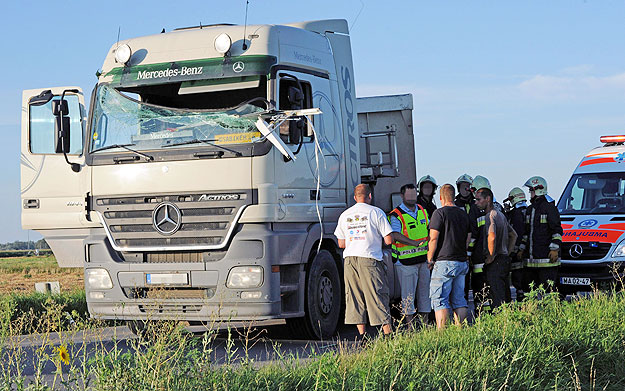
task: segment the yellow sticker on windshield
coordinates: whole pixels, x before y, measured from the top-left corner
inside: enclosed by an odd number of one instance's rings
[[[215,136],[216,144],[226,144],[243,143],[247,143],[251,142],[255,138],[260,138],[261,136],[260,132],[247,132],[243,133],[223,134]]]

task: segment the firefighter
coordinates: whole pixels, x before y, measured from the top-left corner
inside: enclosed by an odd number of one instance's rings
[[[529,188],[531,204],[526,210],[525,229],[517,259],[525,259],[525,274],[529,283],[533,282],[535,287],[542,284],[546,289],[549,281],[555,286],[557,279],[560,262],[560,250],[563,232],[559,212],[554,203],[549,202],[547,198],[547,182],[543,177],[533,176],[523,185]]]
[[[485,211],[479,209],[477,205],[473,204],[469,211],[470,228],[471,230],[469,237],[467,254],[469,259],[471,288],[473,292],[474,303],[475,309],[478,314],[483,311],[490,311],[491,307],[489,299],[489,291],[484,271],[485,264],[483,243],[484,239],[482,230],[485,224]],[[486,178],[478,175],[473,180],[471,184],[471,191],[474,193],[483,188],[491,189],[490,181]]]
[[[473,182],[473,178],[467,174],[463,174],[458,178],[456,182],[456,186],[458,193],[454,201],[455,205],[459,207],[464,209],[468,214],[471,207],[475,201],[473,194],[471,191],[471,183]]]
[[[515,187],[510,191],[506,200],[509,205],[507,213],[507,217],[510,224],[514,229],[518,235],[514,249],[510,255],[511,259],[511,282],[516,290],[516,300],[520,302],[524,299],[524,295],[525,283],[523,261],[517,256],[519,249],[525,230],[525,220],[527,205],[525,193],[521,188]]]
[[[418,204],[425,208],[428,214],[428,218],[431,218],[432,214],[437,208],[433,201],[436,190],[438,186],[436,181],[433,177],[429,175],[425,175],[419,180],[417,185],[419,191],[417,201]]]

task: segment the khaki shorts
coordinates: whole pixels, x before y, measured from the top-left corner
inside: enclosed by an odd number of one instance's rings
[[[346,297],[345,324],[366,324],[368,319],[371,326],[377,326],[391,323],[389,298],[389,289],[383,262],[370,258],[349,256],[344,259],[344,274]]]

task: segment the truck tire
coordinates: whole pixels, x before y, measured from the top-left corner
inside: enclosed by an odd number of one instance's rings
[[[303,331],[307,339],[325,339],[331,337],[336,331],[341,312],[342,290],[338,267],[335,260],[329,251],[322,250],[316,254],[306,275],[304,306],[305,314],[304,318],[290,319],[289,323],[295,335],[302,336]]]

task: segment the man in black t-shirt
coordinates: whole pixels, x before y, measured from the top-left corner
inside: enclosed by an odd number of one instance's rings
[[[444,328],[450,316],[450,310],[453,310],[455,324],[460,325],[466,320],[468,305],[464,295],[465,276],[468,271],[468,266],[466,249],[468,236],[470,231],[469,220],[466,212],[454,205],[454,186],[445,183],[440,190],[441,207],[434,212],[430,221],[430,238],[427,259],[432,271],[430,287],[430,296],[435,313],[437,328]]]

